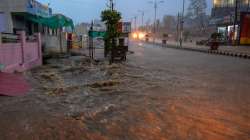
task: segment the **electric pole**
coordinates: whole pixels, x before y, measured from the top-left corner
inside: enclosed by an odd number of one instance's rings
[[[142,22],[141,20],[141,26],[143,30],[144,26],[144,18],[145,12],[142,10],[137,11],[141,13],[142,19],[141,18]]]
[[[114,1],[113,0],[109,0],[110,2],[110,8],[113,12],[114,8]]]
[[[177,33],[177,38],[176,36],[177,43],[177,45],[180,38],[180,13],[178,11],[177,20],[177,25],[176,29]]]
[[[185,7],[185,0],[183,0],[183,5],[182,12],[181,23],[180,27],[181,25],[180,29],[181,27],[180,31],[181,29],[180,36],[180,47],[184,46],[183,45],[183,39],[184,25],[184,21]]]
[[[153,3],[154,9],[154,25],[153,34],[154,32],[153,38],[153,42],[155,42],[156,28],[157,12],[158,4],[163,3],[165,2],[163,0],[159,1],[160,0],[155,0],[150,2],[152,5]]]
[[[135,16],[134,19],[135,19],[134,23],[135,27],[135,31],[137,31],[137,16]]]

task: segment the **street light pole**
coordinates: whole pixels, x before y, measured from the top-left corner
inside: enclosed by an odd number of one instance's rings
[[[165,2],[163,0],[159,1],[158,0],[154,0],[154,1],[149,2],[152,3],[153,3],[154,7],[154,30],[153,28],[154,36],[153,34],[154,38],[153,36],[153,42],[155,42],[156,26],[157,14],[158,3],[159,4]]]

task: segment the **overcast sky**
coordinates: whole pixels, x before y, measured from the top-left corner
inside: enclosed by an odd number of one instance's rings
[[[102,10],[106,8],[107,0],[37,0],[44,4],[50,3],[50,7],[52,7],[53,11],[53,13],[61,13],[73,19],[75,24],[76,23],[85,22],[89,22],[94,19],[100,19],[100,14]],[[154,11],[153,9],[153,5],[148,2],[151,0],[115,0],[116,5],[116,9],[122,13],[123,19],[129,21],[132,17],[140,15],[138,11],[139,10],[144,10],[145,12],[145,21],[149,20],[149,19],[153,20]],[[178,11],[181,11],[182,4],[182,0],[165,0],[165,3],[160,4],[158,10],[158,18],[160,18],[164,15],[177,15]],[[207,12],[210,13],[211,6],[212,4],[212,0],[207,0],[208,7]],[[187,1],[186,6],[187,8],[188,6],[188,0],[185,1]]]

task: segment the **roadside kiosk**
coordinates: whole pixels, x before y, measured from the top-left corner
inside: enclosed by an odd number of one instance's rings
[[[128,51],[129,43],[129,35],[131,32],[131,23],[129,22],[119,22],[118,26],[117,28],[119,33],[119,37],[116,39],[116,43],[117,42],[115,47],[113,49],[112,47],[111,54],[111,63],[115,61],[115,60],[126,61],[126,56]]]

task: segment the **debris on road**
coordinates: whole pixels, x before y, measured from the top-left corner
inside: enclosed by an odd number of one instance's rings
[[[106,81],[99,81],[89,85],[87,85],[93,88],[109,87],[110,87],[120,84],[120,81],[114,80],[108,80]]]

